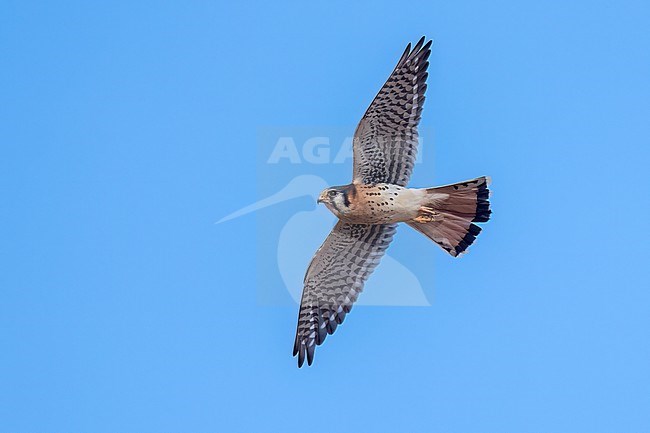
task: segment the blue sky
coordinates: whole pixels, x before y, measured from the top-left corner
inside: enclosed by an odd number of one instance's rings
[[[644,2],[354,2],[239,3],[229,2],[58,2],[3,1],[0,5],[0,196],[0,290],[0,432],[284,432],[334,429],[338,431],[527,432],[646,432],[650,422],[650,285],[646,258],[650,129],[650,7]],[[314,367],[299,369],[291,355],[297,308],[283,287],[274,255],[280,222],[315,206],[306,196],[218,225],[213,222],[283,186],[295,174],[314,174],[336,185],[350,181],[351,163],[276,167],[261,163],[268,151],[259,131],[352,130],[406,45],[424,35],[434,39],[422,127],[432,133],[411,184],[421,187],[458,181],[484,174],[492,175],[494,216],[467,256],[455,261],[418,234],[402,226],[389,252],[417,276],[431,307],[359,306],[317,352]],[[320,219],[315,231],[329,228]]]

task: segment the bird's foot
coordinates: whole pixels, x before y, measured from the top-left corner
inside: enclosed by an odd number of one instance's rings
[[[435,209],[425,206],[421,206],[419,210],[419,214],[413,219],[419,223],[427,223],[443,219],[442,218],[442,215],[434,210]]]

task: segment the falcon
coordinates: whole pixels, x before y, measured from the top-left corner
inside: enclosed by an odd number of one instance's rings
[[[324,189],[318,198],[339,220],[311,261],[305,275],[293,354],[298,356],[298,367],[313,362],[315,347],[322,344],[328,334],[332,334],[344,320],[363,289],[365,282],[379,262],[392,240],[398,223],[405,223],[430,239],[453,257],[461,256],[475,240],[481,229],[476,223],[488,222],[491,213],[489,199],[489,178],[485,176],[446,186],[418,189],[407,187],[416,157],[418,144],[418,127],[425,97],[431,42],[422,37],[412,48],[408,45],[388,79],[367,109],[355,132],[353,140],[353,178],[351,184]]]

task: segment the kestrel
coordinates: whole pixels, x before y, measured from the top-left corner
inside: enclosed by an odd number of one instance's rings
[[[418,139],[417,129],[425,97],[428,62],[431,44],[422,37],[413,48],[409,43],[392,73],[366,111],[355,132],[353,142],[353,179],[350,185],[326,188],[318,198],[339,220],[313,258],[306,272],[293,353],[298,356],[298,367],[302,366],[306,358],[309,365],[313,362],[315,347],[323,343],[328,334],[332,334],[350,311],[365,283],[387,249],[396,230],[397,223],[404,222],[432,240],[454,257],[461,256],[474,241],[482,229],[474,223],[488,222],[491,213],[489,199],[489,177],[482,177],[446,186],[418,189],[406,187],[416,158]]]

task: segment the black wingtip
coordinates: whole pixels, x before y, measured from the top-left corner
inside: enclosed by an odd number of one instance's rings
[[[313,362],[315,348],[315,344],[311,344],[306,347],[307,356],[307,360],[308,366],[311,366]]]
[[[426,38],[426,36],[422,36],[416,44],[413,50],[413,52],[417,52],[418,51],[423,52],[427,51],[431,48],[433,41],[433,39],[429,39],[425,44]]]
[[[300,368],[303,366],[305,358],[305,353],[304,348],[301,347],[299,350],[298,355],[298,368]],[[295,357],[295,354],[294,355]]]
[[[424,37],[426,36],[422,36],[418,41],[414,47],[413,50],[413,52],[419,51],[419,50],[423,45],[426,38]]]
[[[399,60],[396,66],[396,68],[402,65],[404,62],[409,56],[411,52],[411,45],[412,44],[408,43],[405,50]]]

